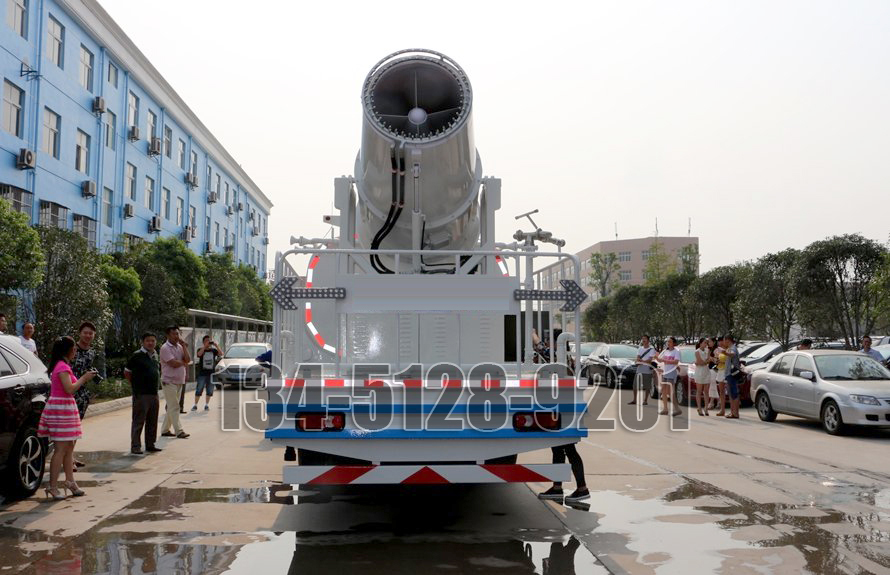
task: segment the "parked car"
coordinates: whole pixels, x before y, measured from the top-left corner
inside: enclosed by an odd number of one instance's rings
[[[596,383],[604,385],[610,388],[631,386],[636,374],[636,362],[638,347],[624,344],[598,344],[587,357],[586,371],[589,385]]]
[[[752,380],[758,414],[761,420],[770,422],[776,419],[777,414],[787,414],[821,421],[826,432],[833,435],[842,434],[848,425],[879,427],[890,427],[890,372],[873,358],[861,353],[835,350],[789,351],[779,356],[769,367],[754,374]]]
[[[685,405],[694,405],[697,392],[697,383],[694,376],[695,370],[695,346],[684,346],[681,350],[681,363],[682,369],[678,381],[678,385],[675,391],[678,403]],[[741,406],[749,406],[753,404],[750,392],[751,388],[750,375],[747,368],[743,367],[743,372],[745,376],[739,386],[739,397]],[[725,395],[726,405],[730,405],[728,391]],[[759,369],[756,365],[753,369]],[[765,366],[769,364],[761,364]],[[682,381],[683,385],[679,385]]]
[[[749,342],[738,346],[740,359],[746,357],[765,345],[766,345],[770,342]]]
[[[218,363],[213,377],[215,386],[219,388],[228,384],[233,384],[239,386],[254,386],[259,387],[262,383],[263,373],[268,375],[269,371],[256,361],[257,357],[271,350],[271,345],[263,342],[243,342],[232,344],[226,349],[222,359]]]
[[[37,437],[37,428],[50,388],[50,380],[45,367],[35,355],[20,345],[18,336],[0,335],[0,479],[0,488],[10,497],[27,497],[33,494],[42,483],[49,442]]]
[[[579,355],[581,359],[579,368],[580,370],[579,374],[581,378],[587,378],[587,365],[589,362],[589,356],[598,346],[603,344],[600,342],[582,342],[579,347]],[[570,342],[569,355],[571,364],[571,359],[575,357],[576,351],[574,342]]]
[[[886,367],[890,361],[890,344],[881,345],[872,348],[880,353],[883,357],[883,363]]]

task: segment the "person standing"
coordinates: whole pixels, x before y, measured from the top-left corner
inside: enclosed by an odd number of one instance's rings
[[[717,337],[717,345],[714,350],[712,358],[715,365],[715,382],[717,390],[717,401],[719,409],[717,416],[725,416],[725,383],[726,363],[727,357],[725,353],[724,343],[725,337]]]
[[[56,500],[66,499],[58,492],[57,481],[60,470],[64,467],[66,480],[65,487],[74,496],[81,496],[85,494],[77,485],[74,479],[74,461],[73,454],[76,441],[82,437],[81,417],[73,394],[96,376],[96,371],[88,371],[80,377],[76,378],[70,365],[76,359],[76,346],[72,337],[64,336],[55,341],[52,348],[48,369],[51,374],[51,393],[42,412],[38,425],[38,436],[52,440],[55,444],[50,463],[49,487],[45,488],[46,496]]]
[[[681,357],[679,350],[676,347],[676,341],[672,336],[667,338],[666,347],[659,355],[657,359],[663,366],[663,372],[661,378],[661,395],[662,409],[659,415],[668,415],[669,398],[673,408],[672,415],[675,416],[682,414],[682,412],[677,401],[675,387],[678,377],[679,370],[678,369]]]
[[[801,341],[797,348],[799,351],[811,350],[813,344],[812,340],[807,338],[802,340]]]
[[[883,365],[884,359],[881,353],[871,347],[872,345],[872,340],[870,336],[867,335],[862,338],[862,349],[859,351],[868,355]]]
[[[37,347],[35,342],[32,338],[35,330],[33,324],[29,322],[24,324],[22,331],[22,335],[19,337],[21,345],[30,351],[36,356],[37,354]]]
[[[163,451],[156,446],[159,406],[158,387],[160,379],[160,367],[158,355],[156,351],[156,336],[151,333],[146,333],[142,335],[142,347],[138,350],[128,359],[124,372],[125,378],[130,382],[133,394],[132,409],[131,440],[131,453],[137,455],[143,454],[141,438],[144,427],[146,452],[152,453]]]
[[[633,398],[629,405],[635,405],[637,402],[637,397],[638,391],[642,390],[644,393],[643,405],[647,405],[652,385],[652,363],[657,355],[655,350],[650,344],[650,339],[648,335],[643,335],[636,360],[636,369],[635,384],[633,387]]]
[[[194,403],[190,411],[197,411],[199,400],[203,391],[206,391],[204,410],[209,411],[209,403],[213,395],[214,389],[212,378],[216,365],[222,355],[222,351],[209,335],[205,335],[202,340],[202,347],[197,351],[198,365]]]
[[[95,369],[101,377],[105,378],[104,357],[92,347],[97,331],[96,327],[91,321],[84,321],[78,328],[78,338],[76,344],[76,355],[71,367],[75,377],[79,378],[91,370]],[[80,417],[82,421],[90,403],[92,394],[84,385],[77,389],[74,395]],[[75,465],[79,468],[86,466],[83,461],[75,459]]]
[[[708,416],[709,401],[708,393],[710,386],[710,372],[709,368],[710,356],[710,341],[706,338],[701,338],[699,341],[695,351],[695,362],[694,377],[697,389],[696,399],[697,411],[700,416]]]
[[[740,404],[739,392],[740,378],[743,376],[734,337],[731,335],[726,335],[724,339],[724,353],[726,357],[725,364],[725,380],[730,399],[730,414],[725,417],[735,419],[739,418],[739,402]]]
[[[177,438],[188,438],[189,434],[184,431],[180,423],[179,400],[181,391],[185,384],[187,371],[187,366],[192,362],[185,342],[181,340],[178,327],[172,326],[165,330],[167,340],[161,348],[160,357],[162,386],[166,403],[166,413],[162,427],[163,431],[162,436],[169,437],[174,437],[174,432],[170,431],[171,425]]]

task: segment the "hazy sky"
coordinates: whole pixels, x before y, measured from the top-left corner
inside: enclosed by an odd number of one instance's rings
[[[652,234],[657,216],[660,235],[686,235],[688,218],[692,218],[692,234],[700,237],[703,269],[805,244],[832,234],[858,232],[883,242],[888,238],[890,151],[890,1],[856,1],[542,2],[527,10],[505,2],[425,2],[412,5],[363,2],[271,2],[99,0],[274,203],[270,226],[270,262],[275,250],[287,249],[290,235],[319,236],[328,230],[320,218],[331,209],[334,177],[352,172],[361,130],[360,88],[371,66],[386,55],[402,48],[430,48],[451,56],[467,71],[473,86],[476,141],[486,173],[503,179],[503,206],[498,219],[498,239],[508,241],[518,226],[512,216],[538,207],[537,223],[567,241],[571,252],[614,236],[615,221],[622,239]]]

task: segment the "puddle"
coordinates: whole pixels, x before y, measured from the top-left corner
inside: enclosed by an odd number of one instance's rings
[[[83,452],[77,451],[76,458],[84,462],[86,466],[82,468],[83,472],[96,473],[116,473],[137,472],[144,471],[144,469],[136,469],[132,467],[143,458],[131,455],[129,452],[107,451],[99,451]]]
[[[607,564],[614,558],[631,558],[638,567],[651,569],[658,574],[688,573],[688,566],[695,564],[697,573],[730,572],[743,567],[760,572],[872,573],[890,571],[890,525],[887,521],[890,504],[890,491],[838,482],[829,479],[833,492],[816,498],[819,504],[854,502],[862,512],[845,512],[815,505],[760,504],[702,482],[691,481],[659,499],[638,500],[626,494],[613,491],[593,492],[590,502],[568,508],[567,514],[595,514],[595,527],[585,540]]]

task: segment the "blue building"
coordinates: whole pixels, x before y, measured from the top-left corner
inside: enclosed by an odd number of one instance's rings
[[[121,242],[125,245],[167,235],[183,238],[194,252],[230,251],[236,262],[248,264],[265,276],[270,201],[100,5],[93,0],[3,0],[5,21],[0,26],[0,74],[3,82],[2,121],[0,128],[0,194],[38,225],[56,226],[77,231],[98,249],[109,250]]]

